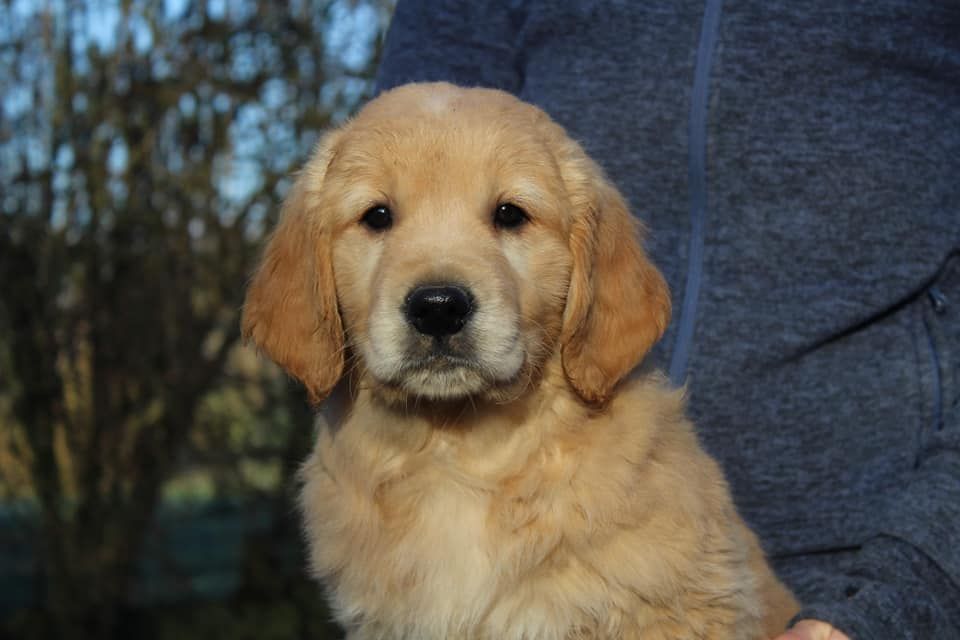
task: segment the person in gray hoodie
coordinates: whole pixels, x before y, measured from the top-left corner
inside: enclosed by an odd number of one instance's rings
[[[927,0],[858,2],[760,0],[643,2],[587,0],[400,0],[386,43],[377,84],[381,90],[412,81],[441,80],[504,89],[546,110],[603,165],[650,231],[647,247],[675,293],[675,320],[651,358],[688,390],[690,409],[707,449],[722,462],[741,513],[759,534],[775,568],[803,602],[800,623],[785,638],[960,639],[960,12],[957,2]]]

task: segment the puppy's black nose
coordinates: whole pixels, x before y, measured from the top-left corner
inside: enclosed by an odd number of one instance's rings
[[[439,338],[459,332],[473,311],[473,299],[469,292],[457,286],[445,285],[416,287],[407,297],[404,310],[407,320],[422,334]]]

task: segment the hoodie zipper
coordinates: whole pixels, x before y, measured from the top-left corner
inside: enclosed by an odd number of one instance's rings
[[[708,209],[706,159],[708,101],[711,70],[719,29],[722,0],[707,0],[702,23],[696,59],[689,117],[688,150],[688,170],[691,231],[689,244],[687,277],[675,344],[669,368],[670,379],[678,386],[684,384],[694,334],[699,294],[702,280],[705,226]]]

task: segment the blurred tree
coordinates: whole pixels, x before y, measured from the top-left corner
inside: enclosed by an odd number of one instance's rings
[[[392,2],[379,0],[333,2],[320,0],[202,2],[118,0],[114,2],[3,3],[0,12],[0,74],[4,87],[0,140],[0,412],[2,462],[7,494],[25,497],[37,506],[45,606],[57,638],[115,638],[146,537],[167,480],[201,442],[208,456],[225,440],[213,426],[206,436],[197,433],[198,422],[217,426],[217,408],[240,383],[227,372],[238,338],[238,312],[256,248],[294,169],[330,121],[346,115],[369,89],[371,71]],[[300,455],[305,429],[287,431],[286,461]],[[263,403],[249,411],[276,411]]]

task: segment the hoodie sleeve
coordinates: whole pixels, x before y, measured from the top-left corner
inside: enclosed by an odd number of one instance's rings
[[[847,584],[844,601],[809,601],[796,619],[811,618],[827,621],[856,640],[960,638],[960,422],[957,415],[960,406],[954,405],[950,420],[930,435],[925,455],[909,482],[890,501],[882,529],[862,547],[852,569],[839,578]]]
[[[382,62],[377,75],[377,90],[382,91],[405,83],[424,81],[445,81],[467,86],[484,86],[517,93],[522,85],[519,57],[521,14],[504,0],[403,0],[398,3],[385,44]]]

